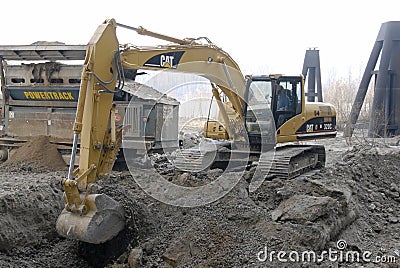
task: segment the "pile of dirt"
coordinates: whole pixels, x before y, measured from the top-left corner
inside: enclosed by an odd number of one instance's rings
[[[60,174],[31,174],[28,176],[16,173],[12,174],[1,174],[0,187],[0,251],[9,251],[21,246],[36,246],[54,239],[58,236],[54,228],[56,220],[64,205],[62,199],[62,189],[59,181],[64,177]]]
[[[0,254],[0,267],[183,267],[359,267],[398,267],[400,248],[400,189],[399,185],[400,171],[400,148],[383,145],[375,146],[356,146],[339,157],[339,152],[335,157],[336,161],[318,173],[287,180],[275,178],[266,180],[256,191],[249,193],[248,188],[252,170],[248,171],[234,188],[224,197],[210,204],[195,208],[177,207],[165,204],[147,195],[135,181],[138,177],[152,179],[153,173],[141,169],[131,175],[127,172],[114,172],[110,178],[98,181],[100,191],[120,202],[124,206],[127,217],[126,229],[113,240],[101,245],[91,245],[50,235],[44,236],[45,232],[38,228],[39,238],[46,237],[46,241],[31,236],[16,243],[18,247]],[[27,219],[19,218],[9,224],[4,221],[14,211],[25,211],[20,208],[27,205],[35,194],[29,187],[41,193],[45,200],[53,198],[52,187],[36,189],[37,181],[45,182],[53,173],[37,174],[30,180],[25,180],[19,175],[7,174],[0,170],[0,186],[8,196],[21,195],[13,210],[2,210],[0,214],[0,226],[13,224],[22,230],[29,230],[21,221],[32,223],[39,213],[27,215]],[[346,249],[362,253],[368,251],[374,256],[391,256],[398,259],[394,264],[359,262],[348,263],[336,261],[329,263],[326,259],[317,263],[281,262],[277,259],[277,252],[306,252],[315,251],[319,257],[324,250],[338,250],[338,240],[344,240]],[[165,175],[167,180],[176,184],[190,187],[202,185],[215,179],[223,171],[219,170],[209,173],[200,173],[195,176],[188,173],[172,172],[170,166],[161,166],[163,161],[157,162],[160,170],[168,170]],[[41,225],[54,232],[55,219],[61,207],[52,209],[52,218]],[[273,261],[260,261],[259,257],[265,257],[265,250],[275,253]],[[37,202],[33,206],[46,209],[45,202]],[[24,186],[16,192],[11,189],[13,184]],[[23,245],[29,240],[35,239],[40,242]],[[33,232],[28,231],[19,235],[23,237]],[[8,236],[16,241],[21,238]],[[61,197],[61,191],[54,196]]]
[[[313,251],[319,254],[325,250],[338,250],[338,241],[346,241],[347,250],[360,252],[371,251],[373,257],[384,256],[399,258],[400,238],[399,180],[400,176],[400,151],[398,147],[390,147],[375,144],[375,146],[357,146],[342,155],[339,161],[313,175],[298,177],[290,180],[274,179],[265,181],[261,187],[252,193],[248,192],[248,182],[244,178],[250,178],[248,172],[233,190],[220,200],[205,206],[194,208],[182,208],[165,205],[147,196],[134,182],[136,176],[148,176],[145,171],[129,176],[121,176],[118,186],[135,193],[135,199],[148,206],[150,212],[159,222],[147,236],[132,243],[133,249],[129,248],[108,266],[127,267],[138,251],[140,253],[139,261],[145,267],[282,267],[282,263],[275,257],[273,261],[262,262],[258,258],[257,254],[267,248],[268,252],[289,251],[306,252]],[[201,176],[194,176],[183,173],[167,173],[168,181],[186,186],[203,185],[195,183]],[[318,264],[336,266],[338,262],[331,263],[326,259]],[[285,267],[299,267],[299,263],[285,263]],[[375,264],[360,261],[366,268]],[[210,174],[208,180],[212,179],[214,174]]]
[[[151,206],[151,214],[161,221],[160,228],[143,240],[139,240],[137,248],[143,251],[142,262],[146,267],[193,267],[238,267],[264,265],[257,260],[257,253],[266,246],[275,251],[280,250],[284,244],[290,246],[291,250],[303,250],[308,249],[321,250],[357,217],[352,200],[344,188],[333,189],[317,182],[302,179],[287,181],[276,179],[270,182],[266,182],[260,190],[251,194],[247,193],[248,182],[242,179],[234,189],[225,197],[211,204],[196,208],[178,208],[160,204]],[[119,183],[125,186],[132,185],[132,179],[126,178]],[[310,204],[312,199],[320,199],[328,201],[320,204]],[[296,200],[295,204],[296,211],[290,211],[288,204]],[[149,203],[146,197],[142,202]],[[314,214],[308,215],[313,210]]]
[[[41,172],[63,170],[67,168],[66,164],[64,161],[55,144],[50,143],[48,136],[38,136],[33,138],[17,149],[12,151],[8,160],[2,164],[2,168],[11,171],[24,171]]]
[[[400,261],[400,182],[400,146],[390,146],[386,144],[370,144],[368,145],[356,146],[345,154],[342,161],[337,162],[334,169],[327,170],[326,174],[333,178],[332,183],[336,183],[340,181],[345,182],[354,194],[353,196],[358,208],[360,218],[342,232],[340,238],[344,239],[348,242],[349,246],[361,252],[369,251],[373,252],[374,256],[396,256],[398,265]]]

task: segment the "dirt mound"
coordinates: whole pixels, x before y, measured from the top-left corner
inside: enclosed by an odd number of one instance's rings
[[[23,246],[32,246],[44,243],[58,236],[54,228],[55,222],[63,206],[61,187],[59,181],[63,176],[59,175],[41,174],[31,174],[27,177],[19,174],[10,174],[1,176],[0,185],[0,251],[9,251],[16,247]]]
[[[389,146],[385,144],[383,145],[356,146],[343,157],[343,160],[335,164],[335,170],[328,170],[330,177],[334,178],[338,181],[344,181],[350,188],[356,201],[361,218],[355,222],[341,234],[340,238],[345,240],[353,247],[360,251],[367,250],[383,256],[396,256],[399,263],[400,235],[400,189],[399,185],[400,171],[400,146]]]
[[[0,252],[0,267],[128,267],[132,263],[141,263],[141,267],[328,267],[398,267],[400,248],[400,189],[399,185],[400,169],[400,147],[381,146],[377,147],[355,147],[346,153],[335,151],[338,160],[318,173],[287,180],[278,178],[266,180],[255,192],[248,193],[249,171],[226,196],[210,204],[193,208],[176,207],[164,204],[147,195],[134,180],[140,177],[151,179],[153,175],[145,170],[138,170],[134,173],[113,173],[110,179],[98,180],[99,191],[108,195],[122,204],[127,215],[126,229],[114,240],[101,245],[92,245],[48,235],[40,228],[26,232],[32,236],[34,230],[38,230],[39,238],[47,237],[47,243],[31,244],[6,254]],[[285,251],[307,252],[314,251],[320,256],[323,251],[338,249],[337,242],[344,240],[348,250],[360,252],[370,251],[373,256],[396,256],[397,262],[386,266],[367,262],[329,263],[327,259],[318,263],[279,262],[275,253],[274,262],[258,260],[259,253]],[[0,169],[0,196],[2,189],[11,196],[22,194],[16,203],[27,204],[37,193],[27,189],[48,177],[44,174],[33,174],[30,181],[20,176],[21,172],[9,175]],[[172,172],[166,172],[167,179],[173,183],[190,187],[200,185],[215,178],[221,171],[194,175]],[[0,210],[0,226],[14,225],[23,230],[29,230],[21,221],[33,222],[34,216],[41,213],[27,214],[27,219],[20,217],[13,222],[1,222],[1,217],[11,215],[10,211],[4,214]],[[24,233],[9,238],[22,242],[31,240],[23,238]],[[46,202],[36,202],[33,207],[45,206],[42,213],[46,214]],[[41,225],[54,231],[49,218]],[[54,208],[52,216],[54,221],[61,208]],[[40,192],[41,186],[38,190],[47,200],[50,190]],[[16,183],[23,187],[15,191],[10,188]],[[160,170],[171,170],[170,166],[160,166]],[[15,207],[12,211],[25,211]]]
[[[256,192],[247,193],[248,183],[242,179],[236,187],[225,197],[209,205],[196,208],[179,208],[161,204],[145,195],[128,175],[118,182],[119,186],[135,193],[137,199],[148,204],[152,215],[160,221],[159,227],[145,238],[135,241],[137,251],[142,252],[141,261],[145,267],[263,267],[267,264],[271,267],[282,267],[282,263],[277,261],[265,263],[258,260],[256,255],[266,246],[270,252],[282,250],[302,252],[310,250],[321,253],[322,250],[337,249],[337,242],[341,239],[346,241],[350,250],[368,250],[377,255],[395,256],[394,250],[398,249],[399,217],[399,189],[398,184],[400,157],[400,152],[397,148],[375,147],[356,147],[345,155],[342,160],[317,174],[308,177],[304,176],[289,180],[277,179],[266,181]],[[194,179],[186,174],[172,174],[168,174],[170,181],[190,187]],[[113,263],[128,263],[127,256],[134,251],[128,250]],[[148,176],[143,172],[137,172],[134,176]],[[290,264],[286,267],[299,267],[296,263]]]
[[[37,136],[32,139],[19,148],[12,152],[9,158],[1,167],[9,171],[24,171],[43,172],[50,171],[65,170],[67,167],[60,153],[59,153],[55,144],[50,143],[48,136]]]

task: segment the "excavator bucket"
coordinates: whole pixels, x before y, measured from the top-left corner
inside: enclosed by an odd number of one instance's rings
[[[94,244],[99,244],[108,241],[114,237],[124,228],[125,224],[124,209],[117,201],[104,194],[90,194],[88,197],[90,205],[90,211],[85,215],[69,212],[65,208],[57,219],[56,228],[58,233],[66,238],[75,239]]]

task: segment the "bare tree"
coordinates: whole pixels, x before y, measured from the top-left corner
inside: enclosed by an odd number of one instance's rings
[[[336,109],[337,113],[337,121],[338,129],[342,129],[344,125],[348,122],[355,96],[358,90],[362,75],[361,71],[357,75],[353,75],[352,71],[349,69],[347,76],[338,76],[335,70],[333,69],[328,73],[328,77],[324,86],[324,100],[334,105]],[[363,122],[365,123],[369,121],[373,98],[373,83],[371,83],[366,97],[359,116],[358,122]]]

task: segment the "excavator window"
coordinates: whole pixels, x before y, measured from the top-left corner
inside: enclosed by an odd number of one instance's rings
[[[268,106],[270,109],[271,107],[273,95],[272,97],[272,88],[271,81],[253,81],[250,86],[247,102],[249,106],[258,104],[260,102],[265,102]]]
[[[264,117],[268,113],[266,112],[269,108],[271,110],[273,106],[273,95],[272,84],[270,80],[261,79],[259,80],[253,80],[247,85],[246,96],[246,112],[245,116],[246,124],[248,129],[252,129],[254,131],[254,125],[259,119]]]
[[[272,111],[277,129],[284,124],[284,123],[302,112],[302,103],[303,99],[302,86],[302,78],[299,76],[281,76],[277,79],[262,75],[260,76],[253,76],[250,82],[248,80],[247,93],[247,105],[255,107],[262,107],[261,102],[266,103],[268,108]],[[255,121],[253,113],[248,107],[246,114],[246,121],[250,122]]]
[[[302,109],[302,96],[301,77],[280,77],[282,78],[276,81],[276,89],[275,96],[277,97],[276,106],[274,110],[274,117],[276,121],[276,127],[278,128],[282,125],[287,121],[296,115],[301,113]]]
[[[296,100],[296,115],[301,113],[302,111],[302,92],[301,81],[300,81],[296,88],[296,96],[295,94]]]

